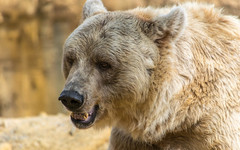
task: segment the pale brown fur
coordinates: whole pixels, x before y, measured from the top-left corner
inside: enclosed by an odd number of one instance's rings
[[[210,5],[191,3],[183,4],[177,7],[154,9],[150,7],[146,8],[138,8],[126,11],[107,12],[100,0],[87,0],[84,10],[88,12],[84,21],[70,36],[66,41],[64,48],[63,70],[67,79],[65,89],[73,88],[87,95],[88,98],[82,109],[89,110],[94,104],[98,104],[100,108],[95,125],[96,127],[113,126],[109,150],[153,150],[157,149],[170,150],[204,150],[227,149],[236,150],[240,149],[240,21],[234,17],[223,15],[221,11]],[[97,69],[99,62],[108,62],[112,69],[105,71]],[[101,5],[88,5],[95,1]]]

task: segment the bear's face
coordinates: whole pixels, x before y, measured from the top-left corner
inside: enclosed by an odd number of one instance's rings
[[[154,63],[156,60],[156,52],[157,48],[155,44],[149,39],[145,35],[141,30],[139,26],[140,21],[132,15],[127,13],[108,13],[104,14],[99,14],[88,19],[73,32],[66,41],[64,46],[63,69],[66,80],[65,90],[74,90],[84,97],[82,106],[74,112],[72,116],[79,121],[72,121],[80,128],[85,128],[93,125],[93,122],[100,120],[101,123],[107,123],[119,114],[114,114],[121,110],[124,115],[132,106],[138,103],[143,103],[146,99],[149,88],[150,79],[154,68]],[[95,112],[92,122],[85,124],[85,122],[79,120],[77,115],[83,114]]]
[[[163,47],[170,47],[164,44],[174,42],[180,34],[184,28],[185,22],[185,11],[181,8],[175,8],[167,14],[156,16],[149,16],[144,18],[144,12],[132,11],[107,12],[100,0],[87,0],[84,6],[83,13],[84,22],[69,36],[64,45],[63,64],[63,70],[66,81],[64,89],[59,98],[64,105],[72,112],[71,117],[74,124],[79,128],[87,128],[91,126],[95,123],[99,126],[112,125],[120,124],[124,122],[131,122],[135,119],[143,114],[142,109],[144,105],[155,105],[150,103],[151,98],[149,93],[155,91],[158,81],[154,81],[154,76],[160,76],[166,72],[166,70],[158,72],[162,68],[167,68],[162,62],[166,60],[165,56],[161,56],[160,52]],[[167,50],[166,54],[170,53]]]

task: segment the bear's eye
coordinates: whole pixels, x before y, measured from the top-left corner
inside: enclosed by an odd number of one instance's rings
[[[98,66],[96,67],[102,71],[105,71],[111,69],[112,66],[110,64],[106,62],[98,62],[96,65]]]
[[[74,62],[74,59],[68,57],[66,60],[69,66],[72,66]]]

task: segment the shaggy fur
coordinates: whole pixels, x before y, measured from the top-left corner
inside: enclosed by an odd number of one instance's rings
[[[126,11],[107,12],[100,0],[88,0],[84,7],[84,22],[69,36],[64,46],[63,69],[66,80],[65,89],[74,89],[86,95],[87,99],[84,103],[83,110],[88,111],[95,105],[99,105],[99,109],[95,123],[95,127],[113,126],[109,150],[153,150],[157,149],[170,150],[228,150],[240,150],[240,21],[234,17],[223,15],[221,11],[210,5],[191,3],[187,3],[176,7],[155,9],[150,7],[146,8],[138,8]]]

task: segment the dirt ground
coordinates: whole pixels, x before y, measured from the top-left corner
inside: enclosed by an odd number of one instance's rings
[[[110,133],[110,129],[107,128],[100,131],[97,131],[93,129],[81,130],[76,129],[71,123],[69,116],[61,114],[53,116],[49,116],[45,114],[36,117],[16,118],[11,119],[7,118],[0,118],[0,150],[106,150],[108,145]]]

